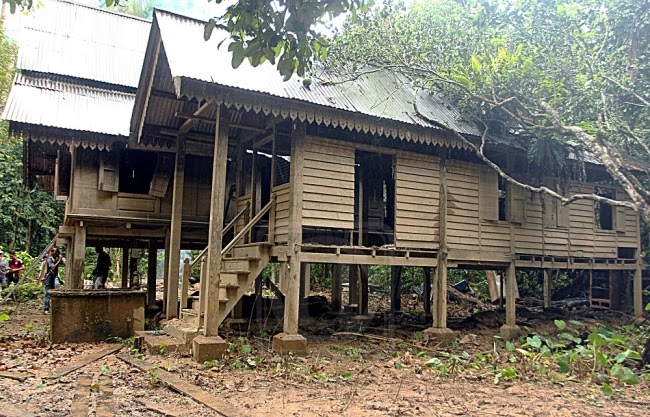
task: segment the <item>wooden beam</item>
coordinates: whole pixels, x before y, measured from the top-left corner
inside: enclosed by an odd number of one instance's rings
[[[359,268],[357,263],[350,263],[349,266],[349,274],[348,297],[348,305],[356,305],[358,308],[359,294]]]
[[[287,335],[298,335],[299,312],[301,256],[300,247],[302,243],[302,222],[303,188],[304,146],[306,127],[304,123],[295,122],[292,125],[291,144],[290,188],[291,192],[289,212],[288,245],[289,269],[287,279],[283,331]]]
[[[50,379],[57,379],[65,376],[81,368],[101,359],[122,349],[125,346],[121,344],[111,344],[106,347],[98,351],[87,354],[80,358],[74,360],[69,364],[55,370],[48,376],[44,377]]]
[[[176,145],[177,150],[176,155],[173,186],[172,207],[170,233],[170,247],[168,272],[167,275],[169,278],[168,282],[166,306],[167,318],[178,318],[178,306],[179,272],[181,242],[184,182],[186,158],[186,139],[181,135],[177,136]]]
[[[209,234],[208,255],[208,279],[206,296],[204,336],[218,336],[219,293],[220,277],[222,258],[222,242],[226,189],[226,176],[228,144],[228,126],[220,122],[221,106],[218,106],[216,115],[215,142],[213,161]]]
[[[146,82],[146,90],[144,101],[142,108],[142,113],[138,122],[137,131],[137,136],[135,139],[135,143],[139,142],[141,137],[144,126],[150,99],[158,61],[162,40],[159,38],[157,41],[152,59],[152,66],[150,71],[147,75],[148,78]]]
[[[208,100],[200,106],[193,114],[194,118],[188,119],[179,127],[179,133],[183,134],[187,133],[202,120],[197,119],[204,113],[210,109],[214,104],[214,100]],[[219,123],[216,119],[215,124]]]
[[[359,268],[359,315],[367,316],[369,312],[368,300],[369,300],[368,284],[369,278],[369,265],[360,265]]]

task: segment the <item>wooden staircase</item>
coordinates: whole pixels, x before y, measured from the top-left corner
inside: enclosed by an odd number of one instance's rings
[[[218,320],[219,325],[225,320],[244,294],[252,289],[256,279],[270,260],[270,244],[263,242],[234,246],[230,255],[222,257],[222,270],[220,275]],[[191,308],[185,308],[181,310],[181,319],[184,323],[197,329],[202,327],[203,317],[200,295],[191,297]],[[203,290],[207,278],[207,274],[202,274],[201,281]]]

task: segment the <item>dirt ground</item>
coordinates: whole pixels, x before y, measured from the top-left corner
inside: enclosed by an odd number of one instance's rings
[[[136,355],[126,344],[118,354],[134,354],[133,358],[165,371],[229,404],[242,415],[261,416],[524,416],[645,416],[650,410],[650,384],[646,378],[639,385],[618,390],[613,398],[606,398],[596,383],[572,378],[523,378],[495,385],[493,373],[470,369],[454,376],[442,376],[425,365],[440,349],[425,344],[416,334],[406,339],[395,332],[388,336],[322,335],[310,334],[306,329],[319,327],[316,321],[301,324],[310,348],[309,356],[281,358],[270,351],[267,335],[260,335],[245,339],[230,334],[228,356],[219,362],[198,365],[188,357],[173,353],[165,355]],[[48,317],[40,312],[39,303],[8,307],[14,310],[9,321],[0,322],[0,375],[23,375],[28,378],[22,382],[5,377],[0,379],[0,416],[59,416],[76,415],[107,416],[216,416],[220,414],[184,394],[171,389],[153,372],[143,372],[119,359],[116,352],[62,377],[56,377],[57,371],[105,348],[107,344],[67,344],[51,345],[47,343]],[[497,330],[479,327],[460,334],[459,342],[449,353],[492,351]]]

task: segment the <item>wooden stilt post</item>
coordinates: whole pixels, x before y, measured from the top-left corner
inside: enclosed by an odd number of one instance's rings
[[[439,249],[437,257],[437,266],[433,281],[433,326],[424,331],[425,340],[433,340],[443,345],[448,345],[453,342],[456,336],[454,332],[447,328],[447,258],[448,254],[447,237],[447,154],[445,151],[440,159],[439,166],[440,177],[439,198]]]
[[[221,107],[217,107],[215,143],[213,165],[211,204],[209,234],[208,257],[208,273],[205,315],[204,336],[214,337],[218,336],[219,291],[222,256],[222,240],[224,216],[224,208],[226,192],[225,186],[227,163],[228,139],[228,127],[221,122]]]
[[[181,311],[188,308],[189,279],[191,274],[190,263],[190,259],[186,257],[183,261],[182,277],[182,281],[180,297],[180,305]]]
[[[169,252],[170,242],[170,234],[168,229],[165,236],[164,262],[163,290],[163,310],[166,314],[168,290],[169,284],[169,276],[168,272],[169,268],[169,256],[170,250]]]
[[[291,194],[289,210],[288,249],[287,253],[289,264],[285,296],[283,332],[273,337],[273,350],[281,353],[292,352],[299,354],[306,353],[307,342],[305,338],[298,334],[299,314],[301,263],[300,255],[302,239],[303,176],[304,156],[304,141],[306,133],[306,127],[304,123],[294,122],[291,136],[290,185]]]
[[[176,149],[175,168],[173,186],[172,208],[171,217],[170,235],[169,258],[169,264],[167,274],[169,276],[167,300],[167,319],[179,317],[178,305],[180,253],[181,239],[183,202],[186,142],[183,135],[178,135],[176,139]]]
[[[423,296],[424,312],[427,316],[432,313],[431,308],[431,267],[424,267],[424,283]]]
[[[331,307],[334,312],[338,312],[341,310],[342,302],[342,291],[341,268],[341,264],[332,264],[332,296]]]
[[[359,311],[360,315],[367,316],[369,313],[368,299],[369,295],[369,290],[368,286],[369,280],[369,265],[360,265],[359,268]]]
[[[310,263],[303,263],[301,266],[301,279],[300,298],[302,299],[307,298],[310,294],[311,267]]]
[[[633,292],[634,314],[635,318],[639,320],[643,319],[643,315],[644,309],[642,295],[643,297],[642,272],[642,263],[639,257],[634,274],[633,285]]]
[[[505,294],[506,302],[506,322],[500,329],[501,336],[506,339],[511,339],[517,337],[520,331],[519,327],[516,324],[516,270],[514,260],[508,266],[506,272]]]
[[[391,314],[401,310],[401,278],[402,266],[392,266],[391,269]]]
[[[544,284],[543,282],[544,298],[544,308],[548,308],[551,307],[552,296],[552,292],[551,279],[548,269],[543,269],[543,276]]]
[[[71,270],[71,276],[68,280],[68,289],[82,289],[84,282],[84,266],[86,243],[86,228],[79,223],[75,225],[75,231],[73,243],[73,262]]]
[[[358,292],[359,284],[358,285],[359,277],[359,270],[357,264],[349,264],[349,283],[348,288],[349,292],[348,303],[349,306],[356,306],[358,312],[358,308],[359,290]]]
[[[125,289],[129,287],[129,277],[130,271],[129,264],[130,254],[129,245],[122,246],[121,273],[121,289]]]
[[[147,277],[147,304],[150,306],[154,306],[156,299],[156,290],[157,268],[157,251],[154,240],[149,240],[148,254]]]

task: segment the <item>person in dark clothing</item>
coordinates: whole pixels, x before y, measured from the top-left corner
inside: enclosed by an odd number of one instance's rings
[[[93,272],[94,282],[94,289],[98,289],[105,288],[105,284],[108,277],[109,270],[111,266],[111,261],[109,255],[103,251],[103,247],[100,246],[95,249],[98,255],[97,259],[97,263],[96,267]]]
[[[47,271],[43,283],[45,288],[44,303],[44,313],[49,313],[50,307],[50,295],[49,291],[56,288],[58,284],[58,268],[61,262],[62,262],[62,258],[58,249],[52,247],[50,254],[46,260],[46,267]]]
[[[23,261],[16,257],[16,253],[13,249],[9,252],[10,258],[8,265],[9,269],[6,274],[8,284],[13,283],[17,285],[20,279],[20,271],[24,270],[25,268]]]

